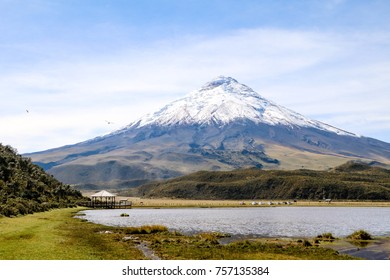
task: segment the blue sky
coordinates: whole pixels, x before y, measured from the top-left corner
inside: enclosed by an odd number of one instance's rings
[[[221,1],[81,0],[0,0],[0,98],[2,106],[0,113],[0,142],[14,146],[21,152],[31,152],[83,141],[123,127],[139,117],[200,87],[209,80],[219,75],[230,76],[251,87],[265,97],[309,117],[358,134],[390,142],[390,12],[390,1],[315,0],[309,1]]]

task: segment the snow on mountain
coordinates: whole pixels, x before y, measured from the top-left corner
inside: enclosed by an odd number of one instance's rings
[[[150,125],[168,126],[181,125],[208,125],[213,124],[221,126],[225,125],[234,121],[244,120],[248,120],[257,124],[262,123],[270,125],[282,125],[292,127],[305,127],[314,128],[335,133],[339,135],[357,136],[357,135],[321,122],[309,119],[302,115],[274,103],[264,98],[249,87],[238,82],[234,79],[230,77],[218,76],[199,89],[192,92],[183,98],[169,104],[157,112],[145,116],[129,125],[124,129],[135,128],[139,128]]]

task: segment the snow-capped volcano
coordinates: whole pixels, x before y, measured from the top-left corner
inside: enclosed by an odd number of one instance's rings
[[[148,115],[131,124],[126,128],[140,128],[149,125],[171,126],[176,125],[225,125],[239,120],[251,121],[256,124],[262,123],[272,125],[283,125],[292,127],[296,126],[305,127],[310,127],[336,133],[342,135],[356,136],[355,134],[336,128],[318,121],[310,120],[302,115],[276,104],[266,99],[249,87],[240,83],[236,80],[230,77],[218,76],[199,89],[192,92],[183,98],[173,102],[156,112]]]
[[[156,112],[141,118],[118,131],[83,142],[29,155],[35,161],[64,183],[82,185],[86,188],[120,188],[139,185],[154,180],[169,178],[201,170],[227,170],[252,167],[264,169],[327,169],[351,160],[372,160],[390,164],[390,144],[375,139],[363,137],[306,117],[266,99],[246,85],[241,84],[231,77],[220,76],[182,98],[169,104]]]

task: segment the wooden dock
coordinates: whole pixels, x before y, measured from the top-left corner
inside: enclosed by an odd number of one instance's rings
[[[79,206],[82,206],[92,208],[112,209],[128,209],[132,208],[132,202],[130,201],[121,201],[117,202],[105,201],[102,202],[98,201],[87,201],[89,202],[84,202],[79,204]]]
[[[105,190],[103,190],[91,195],[91,201],[86,202],[79,206],[83,206],[93,208],[114,209],[122,209],[131,208],[132,206],[132,202],[127,200],[128,199],[122,199],[118,201],[116,201],[116,195],[109,192]]]

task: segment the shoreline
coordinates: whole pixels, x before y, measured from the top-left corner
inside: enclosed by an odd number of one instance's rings
[[[251,199],[239,200],[205,200],[183,199],[159,198],[124,197],[118,195],[118,199],[126,199],[132,202],[132,207],[138,208],[139,207],[150,207],[154,208],[158,207],[163,208],[195,207],[202,208],[211,208],[234,207],[390,207],[390,201],[367,201],[345,200],[332,200],[330,203],[323,200],[318,201],[310,200],[298,200],[266,199],[257,199],[249,200]],[[253,206],[253,202],[257,203]]]
[[[367,260],[390,260],[390,236],[374,236],[372,240],[366,241],[355,241],[343,237],[332,240],[324,240],[316,243],[316,237],[304,237],[300,238],[296,237],[263,237],[245,236],[238,236],[224,237],[218,240],[222,246],[233,242],[242,241],[258,241],[266,243],[286,244],[300,240],[310,242],[311,246],[331,249],[336,251],[340,254],[344,254],[350,256]]]
[[[362,201],[333,201],[329,203],[322,201],[299,201],[290,205],[283,204],[281,200],[272,200],[273,205],[264,204],[260,205],[252,205],[252,200],[194,200],[172,199],[147,199],[136,197],[129,197],[128,200],[133,202],[133,209],[155,209],[184,208],[230,208],[245,209],[267,207],[340,207],[379,207],[390,207],[390,202]],[[324,241],[316,242],[316,236],[287,237],[279,236],[239,235],[231,234],[233,235],[219,238],[218,242],[222,245],[228,245],[234,242],[241,241],[257,241],[264,242],[268,244],[286,244],[297,243],[297,239],[303,242],[309,241],[313,247],[327,248],[332,249],[341,254],[345,254],[353,257],[371,260],[386,260],[390,259],[390,236],[373,236],[374,240],[365,243],[366,247],[354,243],[344,237],[337,237],[332,242]],[[208,233],[200,231],[191,233],[181,233],[187,236],[203,234]],[[240,204],[245,201],[245,205]]]
[[[145,227],[159,231],[143,231],[135,229],[100,225],[74,218],[83,210],[88,208],[64,208],[12,218],[0,218],[2,229],[0,233],[0,260],[71,260],[85,260],[89,259],[109,260],[132,259],[137,260],[154,258],[152,254],[162,259],[257,259],[351,259],[352,254],[365,254],[366,259],[384,259],[390,255],[390,237],[381,238],[375,237],[366,248],[359,248],[343,243],[345,239],[341,238],[332,243],[323,243],[318,246],[314,241],[315,237],[306,238],[313,246],[306,247],[305,242],[299,242],[294,238],[262,238],[251,236],[241,236],[238,241],[225,239],[226,245],[219,244],[216,240],[222,238],[222,234],[201,233],[188,236],[175,232],[165,231],[163,226]],[[336,246],[332,250],[325,248],[329,246]],[[379,248],[381,251],[381,255],[376,254]],[[238,236],[233,236],[234,240]]]

